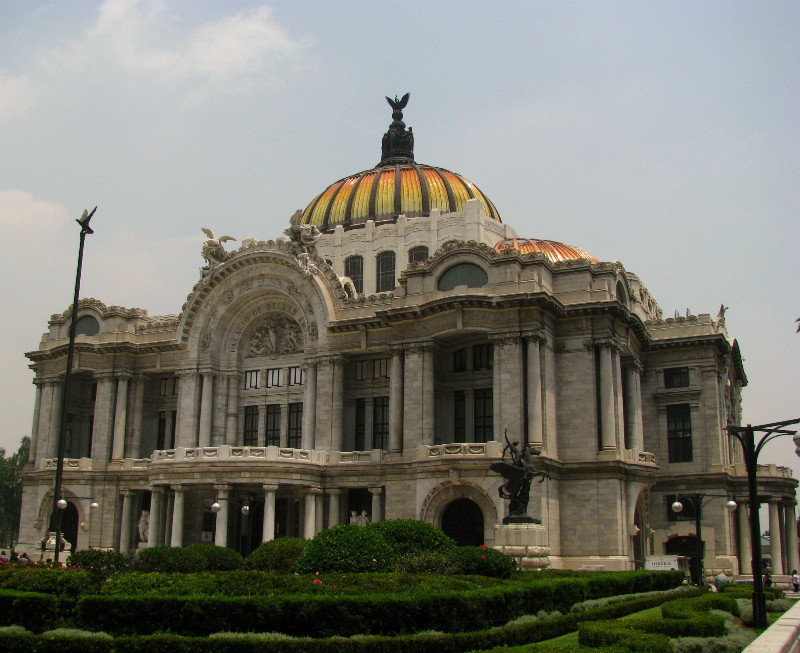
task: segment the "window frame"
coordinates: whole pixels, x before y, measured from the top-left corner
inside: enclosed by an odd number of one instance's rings
[[[375,261],[376,279],[375,293],[390,292],[394,290],[396,283],[395,277],[396,265],[396,256],[394,250],[386,250],[377,254]]]
[[[493,388],[480,388],[474,390],[473,401],[474,429],[473,442],[487,442],[493,439]]]
[[[358,294],[363,294],[363,270],[364,272],[363,256],[359,255],[351,255],[344,259],[344,276],[350,278],[353,283]],[[353,268],[357,261],[357,269]]]
[[[665,389],[669,389],[689,387],[690,383],[690,375],[688,366],[664,368],[664,385]]]
[[[281,404],[267,404],[265,407],[265,438],[264,440],[265,446],[280,446],[281,414]]]
[[[302,434],[303,406],[303,402],[294,402],[288,404],[288,418],[287,441],[287,447],[298,449],[302,448]]]
[[[691,405],[686,403],[668,404],[666,408],[668,454],[669,463],[688,463],[693,462],[693,449],[691,415]]]
[[[259,389],[260,385],[260,370],[248,370],[244,372],[244,387],[246,390],[255,389]]]
[[[373,418],[372,449],[388,450],[389,440],[389,396],[378,396],[373,398]]]
[[[417,262],[423,262],[429,258],[429,248],[424,245],[418,245],[413,247],[408,250],[408,263],[411,264]],[[420,255],[424,252],[424,256]]]
[[[255,447],[258,446],[258,434],[259,410],[257,405],[246,405],[244,411],[243,440],[243,446]]]

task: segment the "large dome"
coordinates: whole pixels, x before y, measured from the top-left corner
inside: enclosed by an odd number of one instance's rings
[[[485,215],[500,222],[500,216],[492,203],[469,179],[445,169],[416,163],[413,156],[414,136],[411,128],[406,129],[402,112],[408,101],[409,93],[400,100],[386,97],[393,110],[393,121],[383,137],[381,162],[374,168],[350,175],[330,185],[307,206],[302,217],[302,223],[314,225],[325,232],[340,224],[346,227],[362,225],[369,220],[392,221],[403,215],[410,217],[428,216],[434,209],[443,213],[463,211],[466,201],[477,198]]]
[[[485,215],[500,221],[500,216],[491,201],[470,181],[464,177],[447,169],[409,162],[383,164],[371,169],[351,175],[330,185],[307,206],[303,214],[303,223],[316,225],[323,232],[339,224],[347,226],[362,224],[371,219],[377,221],[393,220],[402,214],[409,217],[428,216],[432,210],[437,209],[442,213],[462,211],[467,199],[478,199]]]
[[[556,262],[585,259],[592,263],[599,263],[598,259],[589,253],[576,247],[555,241],[537,239],[509,238],[498,242],[495,246],[495,250],[499,252],[510,250],[517,250],[524,254],[533,253],[541,253],[548,257],[551,261]]]

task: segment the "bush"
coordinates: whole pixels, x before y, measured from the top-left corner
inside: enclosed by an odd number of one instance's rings
[[[0,572],[0,588],[46,593],[74,599],[85,593],[97,593],[101,581],[87,572],[44,567],[36,565],[22,565],[16,566],[6,565]]]
[[[410,520],[396,520],[380,521],[367,525],[366,530],[377,531],[391,545],[398,557],[409,555],[417,555],[424,552],[445,550],[454,548],[457,544],[440,529],[424,521]]]
[[[294,571],[297,562],[301,556],[306,544],[306,540],[302,538],[288,537],[280,537],[262,544],[250,553],[245,562],[246,568],[267,571]]]
[[[127,569],[129,565],[127,557],[115,551],[104,551],[96,549],[86,549],[74,553],[70,555],[67,561],[68,566],[95,573],[105,576],[113,572]]]
[[[53,627],[59,612],[59,602],[58,598],[50,594],[39,593],[10,590],[1,590],[0,595],[0,625],[17,625],[36,632]]]
[[[459,573],[458,569],[454,562],[450,559],[447,551],[424,551],[419,553],[406,555],[399,558],[396,567],[397,571],[403,573],[420,573],[450,575],[454,575]]]
[[[513,558],[493,549],[474,546],[460,546],[446,551],[447,559],[457,568],[457,573],[473,575],[481,575],[498,578],[509,578],[512,572],[516,570],[516,562]]]
[[[394,568],[396,561],[396,556],[392,548],[377,531],[349,524],[343,524],[324,530],[308,542],[297,564],[298,573],[331,572],[343,572],[388,571]]]
[[[208,544],[196,544],[181,548],[175,548],[167,546],[162,546],[144,549],[139,552],[136,566],[137,570],[149,572],[181,572],[186,573],[210,570],[231,570],[241,568],[243,564],[243,557],[235,550]]]

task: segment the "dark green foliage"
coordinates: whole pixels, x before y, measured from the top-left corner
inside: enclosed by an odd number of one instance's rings
[[[0,625],[19,625],[36,632],[54,627],[59,610],[59,603],[58,598],[50,594],[39,593],[10,590],[0,590]]]
[[[269,571],[294,571],[297,563],[305,547],[307,541],[303,538],[287,537],[280,537],[262,544],[250,553],[245,562],[245,566],[250,569]]]
[[[392,548],[378,532],[354,525],[343,524],[322,531],[307,544],[297,564],[298,573],[389,571],[393,569],[396,562],[396,556]]]
[[[397,556],[416,555],[424,552],[451,549],[457,544],[440,529],[426,522],[415,520],[385,520],[369,524],[365,529],[377,532],[382,535],[394,550]]]
[[[617,622],[603,621],[602,622],[588,623],[581,624],[579,628],[579,643],[584,646],[601,647],[612,645],[618,645],[635,653],[673,653],[673,646],[668,636],[634,630]]]
[[[474,546],[459,546],[447,551],[448,560],[456,567],[458,573],[472,575],[481,575],[498,578],[509,578],[516,569],[516,562],[513,558],[493,549]]]
[[[403,573],[422,573],[431,574],[454,575],[459,573],[458,569],[454,562],[448,557],[448,551],[424,551],[417,554],[412,554],[401,556],[398,560],[396,567],[397,571]]]
[[[28,459],[30,447],[30,438],[26,436],[22,438],[17,452],[6,458],[5,448],[0,448],[0,547],[9,548],[17,539],[20,517],[22,493],[22,486],[20,474]]]
[[[241,568],[243,564],[243,557],[235,550],[208,544],[197,544],[182,548],[175,548],[167,546],[162,546],[144,549],[139,552],[136,567],[139,571],[178,572],[189,573],[210,570],[229,570]]]
[[[96,593],[100,586],[100,580],[87,572],[44,567],[29,564],[21,565],[8,564],[0,568],[0,589],[13,589],[57,595],[74,599],[85,593]]]
[[[125,570],[129,567],[129,562],[127,557],[115,551],[106,551],[95,549],[86,549],[73,553],[67,560],[67,566],[98,574],[105,576],[113,572]]]

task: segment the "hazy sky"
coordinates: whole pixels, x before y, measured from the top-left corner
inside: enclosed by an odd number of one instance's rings
[[[4,281],[0,319],[0,445],[12,450],[30,430],[34,391],[24,352],[35,349],[52,313],[64,311],[71,301],[81,211],[99,205],[86,246],[81,296],[160,314],[177,313],[198,277],[203,226],[238,237],[275,238],[293,215],[333,181],[378,163],[381,137],[392,117],[383,96],[412,92],[404,117],[416,134],[416,160],[458,171],[477,183],[520,235],[560,240],[587,250],[603,260],[619,260],[642,279],[669,317],[676,311],[714,314],[726,303],[728,332],[740,342],[750,383],[744,394],[744,419],[755,424],[800,416],[800,334],[794,333],[800,312],[800,73],[800,5],[796,2],[454,2],[160,2],[113,0],[106,2],[0,2],[0,219]],[[760,460],[800,466],[790,441],[769,445]]]

